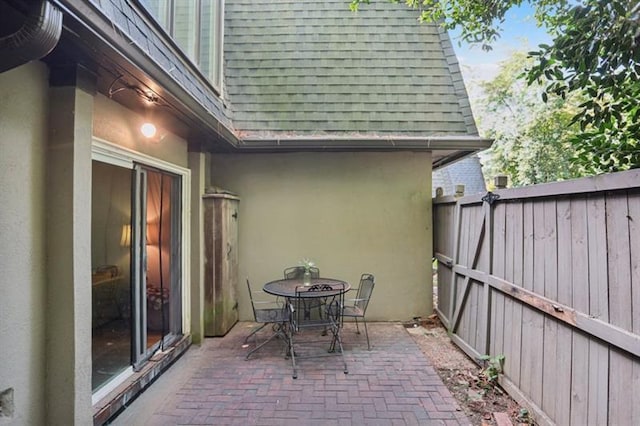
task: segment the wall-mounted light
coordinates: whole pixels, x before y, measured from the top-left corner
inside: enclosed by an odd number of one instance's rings
[[[156,135],[157,131],[156,126],[150,122],[146,122],[141,126],[140,130],[143,135],[147,138],[152,138]]]

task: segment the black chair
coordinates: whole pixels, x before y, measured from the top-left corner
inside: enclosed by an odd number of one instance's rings
[[[373,275],[369,274],[362,274],[358,288],[350,290],[356,291],[356,299],[346,299],[344,303],[349,303],[349,305],[345,305],[342,312],[343,317],[350,317],[355,319],[357,331],[357,334],[360,334],[358,324],[358,318],[362,319],[364,323],[365,331],[367,342],[368,350],[370,350],[370,345],[365,315],[375,284]]]
[[[245,338],[244,342],[247,343],[249,338],[267,326],[271,324],[273,329],[273,333],[268,339],[257,345],[257,335],[256,340],[257,346],[246,355],[246,360],[254,353],[276,337],[286,338],[285,330],[286,324],[289,320],[288,313],[286,306],[280,304],[275,300],[262,301],[254,300],[254,293],[262,296],[266,294],[262,291],[256,291],[252,290],[248,277],[246,281],[254,316],[254,321],[260,324]]]
[[[305,271],[305,266],[295,266],[284,269],[284,279],[302,279]],[[304,311],[308,317],[311,315],[312,311],[317,311],[321,314],[320,308],[320,304],[318,300],[305,300],[301,301],[298,301],[302,303]],[[320,273],[319,268],[315,267],[309,267],[311,278],[316,278],[316,279],[320,277]]]
[[[305,271],[305,267],[301,266],[297,266],[293,267],[289,267],[284,270],[284,279],[301,279],[303,276]],[[320,278],[320,273],[319,268],[315,267],[309,268],[311,274],[311,278]]]
[[[309,286],[298,286],[295,291],[296,297],[288,299],[289,321],[288,333],[289,353],[292,361],[293,371],[293,378],[296,379],[298,370],[295,358],[306,357],[314,357],[326,355],[341,355],[344,374],[348,374],[347,362],[344,355],[341,335],[342,323],[342,307],[344,303],[345,283],[320,283]],[[296,351],[296,344],[298,349],[326,343],[317,335],[305,340],[301,338],[303,332],[309,329],[323,330],[322,334],[328,330],[331,335],[327,352],[308,353],[304,355]],[[318,305],[323,307],[324,313],[319,316],[309,316],[300,306],[305,304],[300,301],[321,301]]]

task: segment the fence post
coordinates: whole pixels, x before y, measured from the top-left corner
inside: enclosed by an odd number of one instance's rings
[[[461,184],[457,184],[459,185],[455,185],[455,197],[458,198],[463,197],[464,195],[465,185]]]

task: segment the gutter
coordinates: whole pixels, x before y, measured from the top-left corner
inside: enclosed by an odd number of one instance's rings
[[[63,15],[60,10],[46,0],[42,0],[37,4],[30,5],[28,13],[23,24],[16,32],[0,38],[0,73],[10,70],[34,60],[41,59],[54,49],[61,38]]]
[[[475,136],[441,136],[423,137],[401,136],[347,136],[316,135],[312,136],[270,137],[259,137],[253,136],[241,137],[237,148],[242,151],[274,151],[297,150],[385,150],[412,150],[421,151],[444,150],[454,150],[477,151],[489,148],[494,140]]]

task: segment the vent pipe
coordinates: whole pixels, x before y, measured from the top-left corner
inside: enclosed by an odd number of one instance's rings
[[[54,49],[61,37],[63,16],[62,11],[46,0],[41,0],[33,3],[29,9],[23,24],[16,32],[0,37],[0,73],[7,71],[31,61],[42,58]]]

